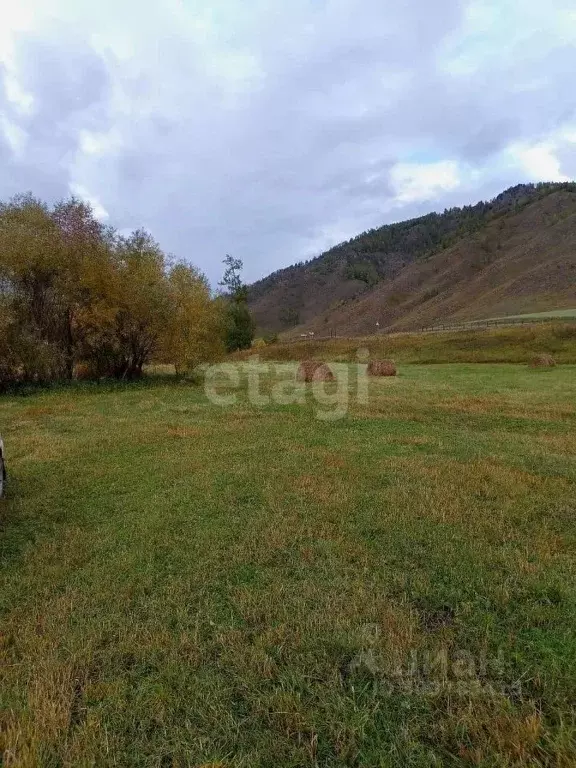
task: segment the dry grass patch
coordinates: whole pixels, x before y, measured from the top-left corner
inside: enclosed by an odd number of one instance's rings
[[[309,499],[320,505],[331,505],[342,503],[348,496],[346,484],[342,480],[320,474],[305,473],[294,478],[294,487],[297,492],[301,492]]]
[[[508,699],[501,695],[446,701],[446,714],[434,728],[435,736],[444,743],[449,753],[456,755],[464,764],[477,766],[498,765],[514,767],[547,765],[568,766],[569,754],[563,750],[547,755],[541,740],[544,732],[544,726],[541,713],[534,708],[526,705],[517,712]],[[572,758],[576,756],[576,751],[570,750]]]
[[[349,464],[342,454],[334,453],[336,452],[327,451],[322,457],[323,463],[328,467],[332,469],[339,470],[343,470],[348,468]]]
[[[168,428],[168,435],[175,438],[184,439],[191,439],[196,438],[204,434],[204,430],[194,427],[178,426]]]
[[[24,462],[31,464],[38,461],[58,461],[64,457],[73,455],[76,447],[75,437],[47,432],[29,431],[23,431],[18,434],[18,450]],[[12,460],[13,452],[12,445],[14,444],[12,440],[7,440],[8,435],[4,432],[3,436],[7,446],[7,454]]]
[[[23,766],[30,768],[41,765],[60,764],[72,765],[95,754],[98,739],[101,735],[98,718],[94,712],[87,713],[82,706],[84,691],[92,675],[88,655],[83,654],[84,658],[65,658],[66,654],[61,652],[61,633],[70,620],[73,602],[72,596],[64,596],[50,602],[46,615],[22,610],[8,617],[4,624],[6,634],[1,637],[0,654],[4,692],[18,687],[26,694],[20,708],[0,712],[0,751],[7,766]]]
[[[388,471],[393,470],[396,480],[387,494],[389,506],[403,508],[409,517],[423,516],[443,523],[452,522],[462,523],[474,530],[482,529],[492,531],[500,530],[503,536],[514,528],[514,523],[508,519],[508,510],[525,499],[529,500],[533,495],[561,487],[566,493],[570,485],[565,481],[528,472],[488,459],[464,462],[444,457],[415,458],[396,457],[385,461],[384,465]],[[479,513],[479,506],[484,508],[484,513]]]
[[[548,451],[552,450],[559,454],[576,455],[576,432],[568,432],[564,434],[550,434],[540,435],[536,437],[536,441]]]
[[[541,488],[543,484],[549,483],[551,479],[538,474],[519,469],[499,462],[490,458],[486,458],[464,462],[454,459],[434,457],[433,459],[423,462],[416,459],[410,460],[410,473],[417,476],[429,478],[440,486],[449,483],[459,487],[467,494],[475,495],[484,491],[496,497],[508,497],[513,498],[535,492]],[[466,483],[462,483],[465,476]]]

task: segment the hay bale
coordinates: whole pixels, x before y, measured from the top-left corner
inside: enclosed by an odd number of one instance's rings
[[[333,373],[327,364],[314,360],[306,360],[301,362],[298,368],[296,376],[297,380],[306,382],[319,381],[333,381],[334,377]]]
[[[317,367],[321,364],[319,361],[311,360],[305,360],[300,362],[296,375],[297,380],[300,381],[311,382],[313,374]]]
[[[327,382],[335,381],[335,377],[330,367],[326,364],[320,364],[315,370],[312,377],[312,381],[329,381]]]
[[[536,356],[531,359],[529,365],[533,368],[551,368],[556,366],[556,362],[553,357],[547,354],[542,354]]]
[[[397,369],[393,360],[371,360],[368,365],[367,372],[369,376],[397,376]]]

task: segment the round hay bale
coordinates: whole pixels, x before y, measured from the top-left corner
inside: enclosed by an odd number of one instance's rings
[[[393,360],[371,360],[368,365],[367,372],[369,376],[397,376],[397,369]]]
[[[328,365],[316,360],[306,360],[301,362],[298,368],[296,376],[297,380],[306,382],[319,381],[334,381],[334,376]]]
[[[326,381],[330,382],[335,380],[335,376],[330,368],[327,364],[321,364],[313,371],[312,381]]]
[[[556,366],[556,362],[553,357],[547,354],[541,354],[532,358],[529,363],[530,367],[535,368],[551,368]]]
[[[313,374],[316,369],[321,363],[315,360],[305,360],[300,362],[296,375],[297,380],[300,381],[311,382]]]

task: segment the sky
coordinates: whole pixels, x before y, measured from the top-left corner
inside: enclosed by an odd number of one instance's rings
[[[244,278],[250,282],[279,268],[317,255],[327,248],[374,226],[492,197],[518,182],[572,180],[576,175],[576,3],[572,0],[209,0],[17,0],[0,0],[0,200],[28,190],[48,203],[73,194],[91,203],[97,217],[124,233],[141,226],[149,230],[165,250],[200,267],[215,285],[227,252],[244,261]]]

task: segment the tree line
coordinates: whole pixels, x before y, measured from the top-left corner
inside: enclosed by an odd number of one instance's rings
[[[88,204],[73,197],[50,206],[27,193],[0,204],[0,389],[27,382],[42,383],[79,377],[133,379],[141,376],[145,365],[151,362],[174,364],[177,372],[191,371],[198,363],[214,361],[227,351],[251,346],[255,330],[246,303],[246,289],[240,278],[242,263],[228,256],[225,261],[226,270],[219,295],[213,295],[206,277],[195,267],[167,256],[149,233],[140,229],[125,237],[97,220]]]
[[[576,182],[543,182],[536,184],[519,184],[506,190],[491,200],[461,207],[453,207],[441,213],[430,213],[416,218],[371,229],[347,241],[333,247],[313,259],[281,269],[254,283],[250,288],[250,302],[256,302],[279,284],[286,286],[297,283],[305,272],[312,279],[326,277],[339,272],[343,280],[358,280],[371,287],[395,274],[399,264],[407,264],[450,246],[460,239],[473,235],[494,219],[517,212],[527,205],[555,192],[562,191],[576,192]],[[278,311],[278,327],[289,327],[296,324],[303,297],[302,291],[296,291],[290,298],[291,303],[283,305]]]

